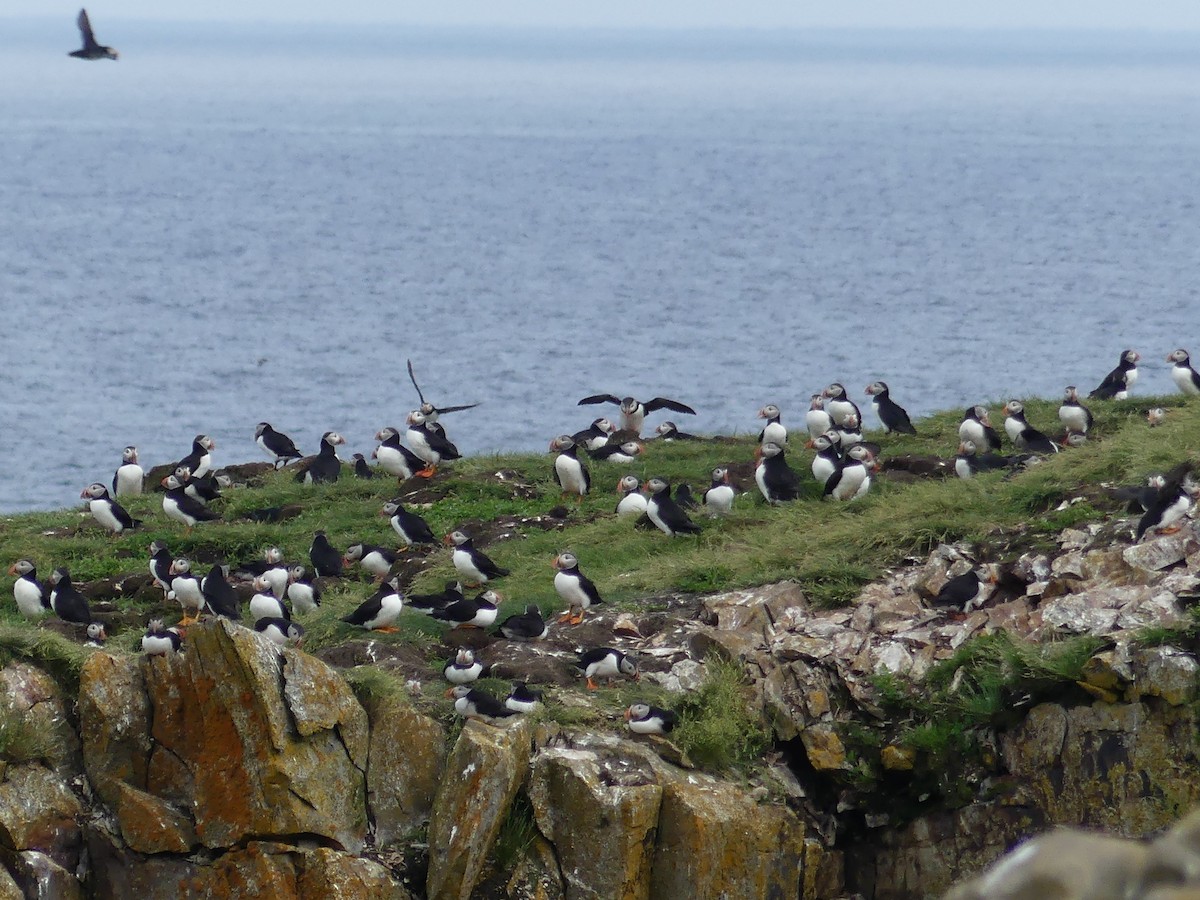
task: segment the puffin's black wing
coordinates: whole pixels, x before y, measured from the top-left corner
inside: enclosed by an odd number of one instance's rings
[[[124,507],[114,501],[112,503],[112,511],[114,516],[120,523],[124,529],[134,529],[139,527],[143,524],[141,520],[134,519]]]
[[[416,380],[411,359],[407,360],[407,371],[422,404],[426,402],[422,392]]]
[[[443,414],[461,411],[477,407],[480,403],[471,403],[473,404],[458,405],[442,407],[435,407],[435,411],[439,414]]]
[[[461,455],[457,447],[444,436],[444,434],[426,428],[426,439],[430,449],[438,454],[445,460],[459,459]]]
[[[677,412],[695,415],[696,413],[694,409],[680,402],[660,397],[656,397],[649,401],[642,403],[647,413],[653,412],[662,409],[668,409]]]
[[[480,551],[476,550],[474,556],[474,562],[480,572],[490,578],[495,577],[503,577],[510,574],[510,570],[500,566]]]
[[[988,445],[988,449],[995,451],[1000,449],[1002,445],[1002,441],[999,434],[995,428],[991,426],[984,426],[984,431],[986,439]]]
[[[946,582],[932,602],[938,605],[949,605],[961,607],[974,598],[978,592],[980,583],[979,575],[974,571],[970,571],[950,579]]]
[[[611,394],[596,394],[579,400],[577,405],[584,405],[604,403],[611,403],[619,406],[622,400]]]
[[[81,9],[77,18],[77,24],[82,36],[84,50],[93,50],[99,47],[98,43],[95,39],[88,15],[85,8]]]
[[[1119,366],[1107,374],[1099,386],[1088,394],[1088,398],[1101,399],[1113,399],[1118,392],[1126,389],[1126,374],[1124,369]]]
[[[681,483],[675,488],[674,501],[681,509],[697,509],[698,505],[695,500],[689,484],[685,483]]]

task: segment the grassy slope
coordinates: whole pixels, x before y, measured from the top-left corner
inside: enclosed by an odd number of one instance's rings
[[[754,492],[740,498],[728,520],[707,521],[699,537],[670,539],[655,531],[638,530],[612,516],[615,483],[629,468],[592,462],[594,493],[572,513],[565,532],[522,528],[520,537],[491,544],[487,552],[514,572],[500,586],[506,598],[501,617],[536,602],[548,615],[563,608],[553,589],[550,561],[558,550],[571,548],[608,601],[627,606],[660,592],[713,590],[795,578],[819,603],[851,602],[859,587],[903,559],[948,540],[979,540],[997,529],[1029,523],[1047,532],[1106,512],[1084,503],[1058,514],[1052,511],[1059,501],[1103,480],[1131,481],[1179,462],[1200,444],[1200,405],[1186,406],[1180,397],[1167,397],[1094,405],[1098,421],[1089,445],[1057,456],[1013,479],[995,474],[965,482],[954,478],[906,484],[881,481],[868,497],[850,504],[822,502],[806,471],[812,454],[794,447],[789,459],[810,485],[806,498],[782,508],[768,508]],[[125,536],[111,537],[80,510],[20,515],[0,519],[0,560],[4,568],[21,556],[33,557],[44,579],[55,565],[68,565],[76,581],[145,571],[149,541],[165,539],[176,555],[222,554],[233,561],[255,557],[268,545],[279,544],[289,560],[305,560],[314,529],[323,528],[339,549],[358,540],[394,546],[394,535],[378,508],[398,490],[391,478],[363,482],[346,476],[337,485],[304,487],[285,472],[272,475],[262,487],[227,492],[221,509],[228,522],[200,525],[189,536],[162,515],[158,493],[133,499],[128,508],[147,525]],[[439,535],[468,520],[541,515],[559,502],[548,455],[505,455],[460,460],[446,484],[450,494],[422,512]],[[661,475],[702,488],[713,465],[751,460],[754,443],[751,436],[736,442],[649,444],[644,462],[631,468],[641,476]],[[309,649],[334,644],[355,633],[338,621],[371,591],[364,578],[329,591],[322,609],[307,620]],[[960,413],[954,410],[919,422],[919,437],[872,436],[883,444],[885,456],[905,453],[953,455]],[[295,502],[305,505],[301,516],[278,525],[236,520],[249,509]],[[442,628],[423,617],[405,615],[403,632],[382,639],[433,643]],[[412,591],[435,590],[452,574],[447,550],[438,549],[434,566],[415,579]],[[536,496],[523,500],[491,474],[501,469],[515,470],[537,486]],[[1056,402],[1028,401],[1029,420],[1049,431],[1056,422]],[[1151,404],[1170,408],[1167,425],[1150,431],[1143,412]],[[0,603],[0,622],[28,628],[10,601]],[[113,643],[134,650],[141,630],[127,628]],[[137,611],[172,618],[177,611],[161,605]],[[81,486],[105,473],[81,473]],[[12,579],[5,576],[0,588],[9,597]]]

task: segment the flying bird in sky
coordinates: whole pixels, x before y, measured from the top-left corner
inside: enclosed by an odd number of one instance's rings
[[[81,49],[70,52],[69,56],[87,60],[110,59],[115,60],[119,58],[118,51],[111,47],[98,44],[95,38],[86,9],[81,9],[78,15],[77,24],[82,36],[83,45]]]

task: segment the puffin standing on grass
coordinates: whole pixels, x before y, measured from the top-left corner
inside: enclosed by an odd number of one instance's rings
[[[551,441],[549,446],[550,452],[557,452],[554,462],[554,480],[561,488],[563,497],[574,496],[578,502],[589,492],[591,480],[588,470],[577,457],[578,446],[571,436],[564,434]]]
[[[871,483],[869,465],[872,461],[870,451],[861,445],[851,447],[837,469],[825,483],[824,496],[843,501],[853,500],[864,495],[869,489]]]
[[[429,612],[432,618],[451,623],[452,628],[486,628],[493,624],[497,616],[499,603],[502,597],[494,591],[488,590],[472,598],[464,598]]]
[[[453,547],[452,554],[453,565],[465,584],[478,586],[486,583],[490,580],[510,575],[510,570],[499,566],[481,551],[474,547],[472,539],[459,529],[445,535],[444,543]]]
[[[843,384],[835,382],[826,387],[822,393],[825,400],[825,409],[829,414],[835,426],[844,426],[852,415],[856,421],[861,422],[861,413],[858,407],[849,398]]]
[[[1005,405],[1006,419],[1004,425],[1006,431],[1017,448],[1033,453],[1055,453],[1059,450],[1058,446],[1042,432],[1032,427],[1027,421],[1022,402],[1015,400],[1011,400]]]
[[[1107,400],[1111,399],[1122,400],[1126,399],[1128,395],[1128,390],[1132,388],[1138,377],[1137,364],[1141,356],[1131,348],[1122,352],[1117,366],[1105,376],[1100,385],[1089,393],[1089,398]]]
[[[338,480],[341,468],[341,462],[336,453],[336,447],[346,443],[345,439],[336,432],[328,431],[321,436],[319,452],[312,460],[303,471],[296,474],[295,480],[307,484],[332,483]]]
[[[149,547],[150,558],[149,563],[149,570],[156,584],[162,589],[165,595],[170,589],[170,568],[173,558],[166,544],[160,541],[153,541]]]
[[[811,442],[816,453],[810,467],[813,477],[824,486],[832,475],[837,471],[842,462],[842,455],[836,431],[820,435]]]
[[[640,492],[641,484],[636,475],[630,474],[622,477],[617,484],[617,490],[622,496],[615,509],[618,518],[642,517],[647,511],[647,497]]]
[[[342,561],[345,566],[350,566],[356,562],[366,571],[380,581],[388,575],[397,558],[397,554],[383,547],[362,543],[357,543],[348,546],[343,556]]]
[[[305,567],[297,565],[290,568],[289,581],[287,587],[287,597],[292,605],[292,610],[297,614],[307,614],[319,610],[322,595],[319,586],[315,584],[313,580],[306,577]]]
[[[894,402],[890,397],[890,392],[887,384],[882,381],[875,381],[866,387],[865,393],[872,398],[871,403],[883,426],[887,432],[892,433],[917,434],[915,429],[906,410]]]
[[[414,474],[421,477],[432,477],[436,472],[437,465],[444,460],[453,460],[461,458],[461,454],[456,446],[448,440],[442,432],[434,429],[430,426],[424,413],[418,410],[411,412],[407,418],[408,429],[406,433],[406,438],[414,453],[424,461],[425,466]]]
[[[1192,367],[1188,352],[1183,349],[1177,349],[1166,357],[1166,361],[1172,362],[1171,376],[1180,391],[1186,395],[1200,395],[1200,374]]]
[[[251,598],[249,605],[250,616],[255,622],[267,618],[281,618],[290,620],[291,616],[289,610],[283,602],[284,594],[276,594],[268,580],[261,574],[253,579],[252,586],[256,592]]]
[[[978,449],[995,451],[1000,449],[1002,445],[1001,439],[997,431],[992,427],[988,410],[983,405],[977,405],[967,409],[959,426],[959,432],[960,442],[971,441]]]
[[[388,632],[396,631],[395,623],[403,608],[403,597],[399,591],[399,577],[394,577],[380,585],[377,591],[373,594],[351,613],[341,619],[342,622],[369,630]]]
[[[1088,408],[1081,404],[1076,387],[1072,384],[1065,388],[1063,401],[1058,410],[1058,417],[1068,434],[1073,433],[1086,434],[1094,422],[1094,417]]]
[[[299,459],[303,456],[289,436],[277,431],[267,422],[261,422],[256,426],[255,435],[255,441],[262,450],[274,459],[275,468],[285,465],[292,460]]]
[[[712,484],[702,495],[702,503],[711,516],[726,516],[730,514],[734,500],[738,492],[731,482],[727,468],[718,466],[711,471]]]
[[[400,431],[392,427],[386,427],[375,434],[375,438],[380,442],[373,452],[372,457],[376,459],[385,471],[401,480],[411,479],[416,473],[424,468],[424,461],[411,450],[402,444]]]
[[[806,413],[805,420],[806,428],[812,440],[832,429],[834,425],[832,418],[825,409],[821,393],[810,395],[810,408]]]
[[[343,573],[343,557],[330,542],[323,530],[316,530],[309,551],[310,561],[317,575],[323,577],[341,577]]]
[[[116,470],[112,479],[113,495],[118,496],[140,495],[143,491],[144,477],[144,471],[140,465],[136,446],[131,445],[124,448],[122,452],[122,463]]]
[[[9,568],[8,573],[17,577],[13,586],[13,593],[17,608],[23,615],[33,618],[39,617],[50,611],[50,601],[43,585],[38,581],[35,564],[30,559],[20,559]]]
[[[166,490],[163,496],[162,505],[163,511],[168,517],[184,524],[188,531],[199,522],[219,520],[220,515],[186,494],[184,484],[173,474],[164,478],[161,483]]]
[[[586,611],[593,606],[604,602],[593,582],[579,570],[579,564],[575,554],[568,552],[562,552],[555,557],[552,564],[557,571],[554,578],[554,587],[559,596],[568,603],[568,609],[558,621],[576,625],[582,623]]]
[[[597,394],[581,399],[577,405],[586,405],[604,403],[612,403],[620,408],[622,419],[622,428],[640,436],[646,415],[659,410],[665,409],[684,414],[696,415],[695,409],[680,402],[658,396],[644,403],[632,397],[618,398],[612,394]]]
[[[651,522],[661,531],[669,536],[680,534],[698,534],[702,529],[690,519],[684,511],[671,497],[669,483],[661,477],[655,477],[647,481],[642,487],[651,494],[648,499],[646,513]]]
[[[800,478],[787,464],[783,447],[773,442],[768,442],[763,444],[759,450],[760,459],[755,469],[755,480],[764,499],[770,504],[777,504],[798,499],[800,490]]]
[[[138,528],[142,525],[141,520],[136,520],[118,503],[110,496],[107,488],[102,484],[97,482],[90,485],[82,491],[80,497],[87,500],[90,513],[97,522],[113,534],[119,534],[126,530]]]
[[[644,451],[644,446],[636,441],[627,441],[618,445],[609,443],[590,453],[593,460],[624,464],[635,463]]]
[[[406,509],[400,501],[396,500],[385,503],[380,514],[389,518],[390,525],[407,547],[424,544],[437,544],[437,538],[424,518]]]

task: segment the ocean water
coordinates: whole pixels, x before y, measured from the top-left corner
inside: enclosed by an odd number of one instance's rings
[[[0,58],[0,306],[0,512],[72,505],[85,484],[110,478],[125,444],[137,443],[147,466],[181,457],[198,431],[215,436],[219,464],[259,458],[252,429],[266,419],[312,453],[323,430],[341,431],[351,451],[371,452],[373,433],[417,405],[404,364],[409,357],[433,402],[482,404],[443,420],[463,451],[536,450],[606,410],[574,403],[592,392],[672,397],[693,405],[700,415],[675,417],[685,430],[726,433],[756,429],[756,408],[773,401],[796,423],[811,393],[838,379],[855,394],[880,377],[913,414],[1009,396],[1058,395],[1069,382],[1090,390],[1130,346],[1147,358],[1136,394],[1172,391],[1164,355],[1179,345],[1199,351],[1200,52],[1191,41],[1161,36],[820,33],[708,34],[183,28],[94,19],[99,39],[122,50],[119,63],[69,60],[77,35],[67,22],[0,22],[8,46]]]

